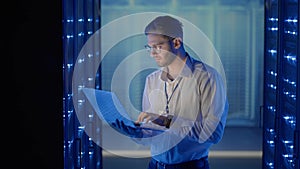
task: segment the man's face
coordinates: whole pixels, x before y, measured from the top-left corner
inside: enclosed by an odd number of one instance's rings
[[[149,34],[147,36],[148,43],[147,41],[150,54],[155,60],[158,65],[158,66],[163,67],[167,66],[173,62],[173,60],[177,57],[173,54],[172,49],[173,49],[172,44],[172,40],[170,40],[164,36],[161,35]]]

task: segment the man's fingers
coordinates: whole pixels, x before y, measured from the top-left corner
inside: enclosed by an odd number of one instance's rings
[[[120,123],[120,122],[117,118],[116,122],[116,126],[119,128],[121,128]]]
[[[140,115],[139,115],[137,120],[136,123],[146,122],[146,123],[155,119],[158,118],[158,115],[157,115],[153,113],[141,112]]]
[[[147,123],[151,120],[151,116],[148,116],[144,119],[145,121]]]
[[[143,122],[146,117],[149,116],[147,113],[143,112],[142,111],[138,117],[137,123],[138,121],[138,123]]]

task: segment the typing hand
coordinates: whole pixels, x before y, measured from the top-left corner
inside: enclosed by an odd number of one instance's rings
[[[171,121],[173,117],[173,116],[170,115],[166,116],[156,114],[152,113],[145,112],[141,112],[139,116],[138,117],[138,121],[137,119],[136,123],[146,122],[146,123],[150,121],[155,124],[162,126],[166,126],[164,127],[169,128]]]
[[[141,138],[142,138],[143,135],[141,129],[137,128],[134,128],[130,126],[125,125],[124,122],[117,119],[115,123],[112,123],[112,127],[121,133],[130,137]]]
[[[141,112],[139,115],[137,120],[136,123],[147,123],[156,119],[160,116],[157,114],[145,112]]]

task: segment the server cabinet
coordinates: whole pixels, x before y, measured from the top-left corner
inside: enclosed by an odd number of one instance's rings
[[[299,57],[299,4],[298,0],[265,0],[265,28],[264,71],[264,105],[263,128],[263,169],[300,169],[299,160],[299,148],[300,98],[299,87],[300,89]]]
[[[83,98],[78,98],[78,102],[73,102],[74,94],[72,88],[76,90],[84,86],[88,87],[92,85],[96,85],[96,88],[99,89],[100,80],[96,77],[92,77],[89,69],[85,69],[83,70],[86,75],[80,84],[72,84],[72,79],[74,75],[74,69],[81,49],[89,38],[100,28],[100,0],[84,0],[86,1],[62,0],[63,8],[63,17],[62,21],[63,25],[63,87],[64,91],[63,96],[63,112],[64,134],[64,169],[98,169],[102,168],[102,148],[97,145],[86,133],[86,130],[100,135],[101,129],[96,127],[99,121],[93,115],[93,111],[89,112],[90,116],[88,123],[84,124],[80,123],[76,111],[75,106],[77,109],[82,109],[87,106]],[[88,62],[90,60],[81,60],[80,63]],[[96,84],[88,84],[95,81]]]

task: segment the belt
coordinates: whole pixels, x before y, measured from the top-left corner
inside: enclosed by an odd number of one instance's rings
[[[207,156],[200,159],[189,161],[181,163],[175,164],[166,164],[158,161],[152,158],[151,160],[152,166],[153,164],[156,168],[157,169],[187,169],[200,168],[204,168],[205,165],[208,165],[208,160]]]

